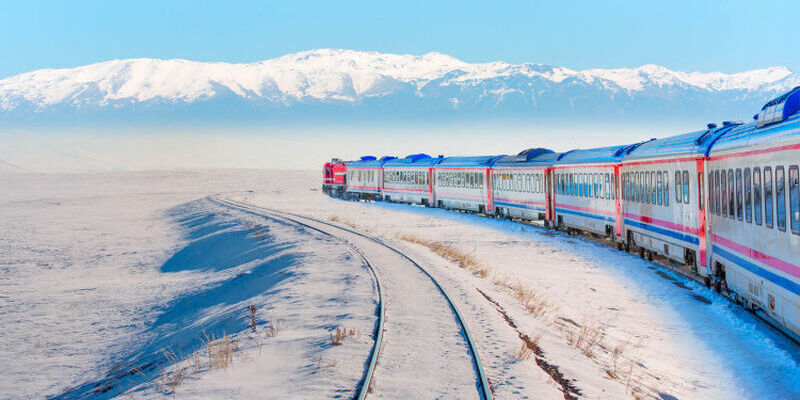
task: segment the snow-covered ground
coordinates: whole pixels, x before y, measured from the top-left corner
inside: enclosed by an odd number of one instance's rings
[[[319,172],[251,171],[186,171],[68,175],[9,174],[0,176],[0,298],[0,392],[3,398],[110,398],[166,398],[177,380],[175,398],[323,398],[352,396],[371,347],[376,297],[371,276],[352,253],[339,243],[291,225],[226,208],[205,198],[215,193],[259,205],[352,224],[399,247],[428,269],[454,298],[471,329],[497,398],[565,398],[564,390],[581,398],[623,398],[632,394],[661,399],[800,398],[800,349],[773,330],[703,287],[645,261],[592,242],[519,224],[440,210],[389,204],[346,202],[327,198],[318,190]],[[439,256],[423,243],[438,241],[473,256],[489,273],[482,278]],[[232,356],[227,368],[208,358],[204,342],[211,336],[228,338],[211,346],[216,350],[227,342]],[[522,334],[537,341],[540,354],[519,356]],[[341,346],[332,346],[328,335],[339,326],[352,331]],[[249,329],[249,305],[255,305],[256,334]]]

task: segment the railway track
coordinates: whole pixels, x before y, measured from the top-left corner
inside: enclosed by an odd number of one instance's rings
[[[463,393],[451,392],[462,390],[468,383],[457,381],[457,377],[464,379],[463,374],[448,375],[447,382],[431,379],[443,370],[457,372],[459,365],[465,370],[464,362],[471,362],[470,368],[475,375],[472,381],[481,399],[488,400],[492,398],[491,388],[480,360],[476,345],[461,313],[447,292],[427,270],[403,252],[377,238],[334,223],[293,213],[260,207],[225,198],[212,197],[219,204],[264,217],[281,219],[302,226],[338,240],[346,245],[359,255],[374,277],[379,295],[378,318],[374,333],[375,341],[365,370],[357,390],[357,399],[386,396],[413,397],[420,384],[426,384],[433,396],[463,397]],[[470,356],[461,363],[454,361],[450,352],[453,346],[465,346]],[[377,392],[372,392],[372,385],[376,378],[376,370],[381,370],[381,384]],[[448,308],[455,318],[450,321],[441,317],[444,306]],[[384,265],[372,262],[368,254],[381,257]],[[399,377],[412,375],[416,383]],[[417,276],[408,276],[409,269],[418,271]],[[448,348],[437,347],[437,342],[446,342]],[[402,262],[414,268],[398,268]],[[426,283],[435,290],[423,290]],[[440,294],[431,296],[431,291]],[[429,361],[444,361],[437,364]],[[429,325],[420,329],[425,324]]]

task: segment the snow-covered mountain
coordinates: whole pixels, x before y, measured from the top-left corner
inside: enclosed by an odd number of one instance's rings
[[[729,115],[733,117],[752,115],[763,102],[778,93],[800,84],[800,77],[785,67],[775,67],[732,74],[673,71],[657,65],[647,65],[636,68],[575,70],[539,64],[512,64],[501,62],[470,64],[444,54],[402,55],[347,50],[321,49],[291,54],[269,60],[245,64],[148,59],[114,60],[75,68],[38,70],[0,80],[0,120],[18,120],[31,121],[64,118],[103,116],[110,119],[146,116],[180,118],[233,118],[267,119],[301,115],[307,118],[331,116],[346,117],[393,116],[429,118],[490,115],[547,118],[577,117],[610,118],[638,116]]]

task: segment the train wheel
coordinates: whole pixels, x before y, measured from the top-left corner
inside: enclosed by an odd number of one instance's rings
[[[640,258],[644,259],[645,257],[645,249],[643,247],[639,247],[638,251],[639,255]]]

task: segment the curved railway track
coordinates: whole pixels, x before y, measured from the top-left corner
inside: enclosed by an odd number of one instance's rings
[[[406,262],[412,265],[432,284],[445,300],[453,314],[462,338],[466,343],[476,377],[476,386],[480,398],[486,400],[492,399],[491,388],[480,360],[476,345],[461,313],[451,298],[435,278],[423,267],[403,252],[377,238],[340,225],[310,217],[288,212],[260,207],[216,196],[211,199],[224,206],[234,208],[264,217],[281,219],[310,229],[340,241],[353,250],[360,257],[375,279],[379,297],[378,316],[374,333],[375,341],[365,370],[356,391],[358,400],[365,399],[371,391],[370,387],[374,379],[379,357],[383,356],[384,344],[385,316],[388,308],[384,302],[384,287],[374,265],[368,258],[363,249],[359,248],[352,240],[342,237],[341,233],[352,235],[384,248]],[[396,360],[391,360],[386,363],[397,364]],[[440,365],[443,370],[451,365]],[[399,316],[397,320],[402,320],[404,316]],[[390,319],[392,313],[389,309]]]

